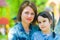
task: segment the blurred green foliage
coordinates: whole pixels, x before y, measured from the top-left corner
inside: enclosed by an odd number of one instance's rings
[[[24,0],[6,0],[6,2],[7,6],[5,7],[0,7],[0,17],[6,17],[7,16],[6,12],[7,13],[6,7],[8,6],[9,11],[8,15],[9,13],[8,17],[9,15],[10,22],[10,26],[13,26],[14,24],[13,20],[11,19],[16,16],[17,16],[18,11],[19,7],[23,1],[26,1]],[[44,9],[45,5],[45,2],[46,4],[47,0],[29,0],[34,3],[35,3],[35,4],[37,7],[38,13],[44,10],[41,9]]]

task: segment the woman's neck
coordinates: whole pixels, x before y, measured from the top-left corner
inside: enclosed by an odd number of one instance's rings
[[[23,22],[22,23],[23,27],[25,31],[25,32],[29,32],[29,24],[27,24]]]

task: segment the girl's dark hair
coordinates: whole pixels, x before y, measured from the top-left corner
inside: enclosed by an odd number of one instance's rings
[[[28,6],[32,8],[35,14],[34,20],[33,20],[32,24],[35,24],[37,19],[37,9],[34,3],[32,3],[29,1],[24,1],[21,5],[19,9],[17,17],[18,21],[21,21],[21,16],[22,12],[24,9],[24,8]]]
[[[55,25],[55,23],[54,12],[50,12],[52,13],[53,21],[52,27],[53,25],[52,30],[53,28],[53,38],[55,38],[55,34],[56,35],[54,31]]]
[[[38,16],[43,16],[41,17],[48,18],[50,22],[51,19],[52,21],[52,25],[51,26],[53,27],[51,27],[53,30],[53,38],[55,38],[55,34],[54,30],[55,24],[54,15],[53,11],[52,13],[51,11],[52,15],[48,12],[46,11],[42,11],[44,12],[40,12],[37,17],[38,19]]]
[[[43,11],[44,12],[40,12],[37,17],[40,16],[45,17],[43,18],[48,18],[50,22],[51,19],[52,21],[52,17],[49,12]]]

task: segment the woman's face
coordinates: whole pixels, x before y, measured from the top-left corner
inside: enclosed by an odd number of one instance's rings
[[[38,22],[39,28],[43,31],[48,31],[46,30],[50,29],[50,25],[51,23],[48,18],[45,18],[41,16],[38,16]]]
[[[21,17],[21,18],[24,23],[29,24],[34,20],[35,14],[32,8],[28,6],[27,7],[26,6],[22,12]]]

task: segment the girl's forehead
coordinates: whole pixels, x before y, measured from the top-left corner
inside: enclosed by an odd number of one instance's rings
[[[48,20],[47,19],[49,18],[45,18],[41,16],[38,16],[38,21]]]

